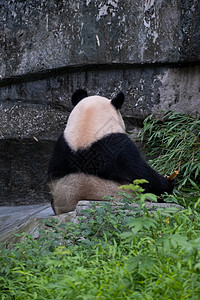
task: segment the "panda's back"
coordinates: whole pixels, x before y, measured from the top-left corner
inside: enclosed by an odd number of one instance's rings
[[[138,169],[138,177],[139,175],[139,170],[141,162],[140,154],[137,148],[125,133],[112,133],[95,142],[89,147],[75,151],[71,149],[71,148],[65,139],[64,134],[61,135],[56,145],[52,159],[49,165],[49,177],[54,180],[62,178],[67,175],[76,173],[77,174],[83,173],[83,174],[96,176],[103,179],[113,181],[120,184],[130,183],[134,179],[131,171],[133,167]],[[132,168],[130,164],[135,164]]]
[[[131,171],[132,168],[130,164],[131,160],[139,163],[139,153],[136,147],[126,134],[120,133],[112,133],[95,142],[89,147],[75,151],[71,149],[64,136],[64,134],[61,135],[57,143],[51,160],[49,166],[49,183],[53,199],[52,206],[56,214],[65,213],[67,206],[67,211],[71,211],[75,209],[77,203],[81,200],[101,200],[105,195],[118,197],[117,196],[118,187],[122,184],[131,183],[133,179],[133,174]],[[134,149],[134,157],[133,157],[133,147]]]

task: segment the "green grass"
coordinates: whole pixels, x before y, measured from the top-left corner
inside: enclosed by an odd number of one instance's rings
[[[166,200],[186,205],[184,209],[173,208],[159,208],[155,210],[148,211],[144,204],[146,200],[156,201],[156,196],[151,194],[144,194],[140,185],[141,181],[135,181],[132,185],[123,187],[125,190],[130,189],[136,194],[136,199],[121,189],[122,205],[118,207],[112,205],[112,199],[108,202],[100,203],[98,207],[94,206],[84,212],[83,216],[79,218],[79,224],[68,223],[60,224],[53,218],[45,221],[45,229],[40,231],[39,238],[33,239],[31,235],[24,235],[24,241],[14,245],[8,249],[4,246],[0,251],[0,299],[17,299],[21,300],[38,299],[110,299],[200,299],[200,218],[199,211],[200,197],[198,179],[199,174],[196,167],[187,175],[187,181],[183,182],[184,178],[185,166],[177,162],[181,169],[177,185],[178,189],[172,196],[164,195]],[[161,169],[160,163],[164,161],[167,156],[169,160],[165,170],[171,169],[170,173],[174,168],[174,162],[169,161],[173,158],[167,153],[173,150],[168,146],[154,162],[161,161],[157,165]],[[193,147],[187,151],[194,153],[190,163],[195,165],[200,160],[196,155],[199,150]],[[171,129],[172,124],[167,121],[165,132],[168,136],[167,123]],[[152,148],[156,141],[152,138],[152,144],[147,144]],[[133,202],[138,203],[138,207],[131,207]],[[187,133],[191,136],[191,126]],[[200,136],[198,132],[194,129],[195,135]],[[185,190],[180,192],[180,187]],[[156,133],[152,128],[152,134]],[[157,127],[157,122],[153,120]]]

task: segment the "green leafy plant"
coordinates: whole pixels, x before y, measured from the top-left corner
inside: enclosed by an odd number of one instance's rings
[[[0,249],[0,293],[1,299],[94,299],[199,299],[200,291],[199,277],[200,265],[200,217],[196,210],[189,208],[182,210],[175,208],[160,208],[150,211],[142,204],[127,212],[127,207],[131,207],[129,196],[127,201],[123,197],[124,203],[119,207],[114,206],[110,203],[99,203],[98,207],[93,207],[85,211],[83,217],[79,218],[79,224],[68,223],[60,224],[54,219],[47,220],[45,230],[41,231],[36,241],[31,235],[27,235],[26,240],[21,243],[13,245],[12,249]],[[138,200],[143,202],[138,180],[129,187],[136,192],[138,198],[132,198],[132,203],[138,204]],[[125,190],[129,191],[128,185]]]
[[[160,172],[164,174],[169,174],[175,170],[179,170],[179,174],[177,180],[179,187],[187,186],[191,186],[191,180],[199,185],[200,179],[200,120],[197,118],[189,116],[184,114],[172,112],[167,112],[162,119],[155,119],[151,114],[144,122],[144,126],[140,136],[141,141],[144,141],[150,155],[157,158],[151,160],[150,163]]]
[[[135,202],[136,203],[140,206],[144,206],[145,201],[148,200],[153,202],[157,202],[157,196],[151,193],[144,193],[145,189],[143,188],[142,188],[141,184],[146,183],[148,183],[148,181],[144,179],[138,179],[133,181],[133,184],[119,186],[121,187],[118,188],[127,191],[131,191],[131,196],[125,192],[119,193],[126,199],[131,199],[131,203]],[[134,202],[133,200],[134,198]]]

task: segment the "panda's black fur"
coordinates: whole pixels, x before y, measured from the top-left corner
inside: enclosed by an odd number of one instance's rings
[[[137,147],[127,135],[122,133],[113,133],[100,140],[93,143],[89,149],[78,150],[76,153],[72,151],[62,135],[60,136],[55,148],[54,153],[49,166],[49,173],[52,179],[58,179],[63,177],[72,173],[78,173],[82,172],[86,174],[98,176],[103,179],[112,180],[118,183],[123,184],[131,183],[136,179],[145,179],[150,183],[146,184],[143,184],[145,191],[160,195],[165,192],[171,193],[173,189],[174,184],[159,174],[147,164],[147,163],[142,157]]]
[[[49,178],[53,182],[66,177],[72,174],[79,176],[79,174],[91,175],[102,179],[106,181],[110,181],[115,182],[120,185],[132,183],[136,179],[145,179],[150,183],[142,185],[145,189],[145,191],[153,193],[159,196],[165,192],[171,193],[173,190],[174,182],[168,180],[159,174],[152,168],[148,164],[141,155],[137,147],[126,133],[116,132],[106,135],[98,140],[94,140],[89,147],[74,150],[70,146],[63,133],[59,138],[57,142],[51,159],[49,164],[49,168],[48,172]],[[83,90],[77,90],[72,97],[72,102],[75,107],[82,99],[87,98],[87,92]],[[124,101],[124,95],[120,92],[116,97],[111,100],[112,105],[117,109],[121,108]]]

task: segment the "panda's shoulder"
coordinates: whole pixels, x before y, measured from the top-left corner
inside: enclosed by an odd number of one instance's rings
[[[129,137],[126,133],[111,133],[113,134],[106,135],[101,139],[97,141],[94,143],[93,144],[91,148],[99,149],[100,151],[104,151],[109,150],[112,152],[116,152],[116,150],[118,150],[117,152],[136,151],[138,151],[137,147],[134,143]]]
[[[56,143],[54,150],[54,152],[59,152],[59,153],[63,152],[64,153],[69,152],[73,151],[72,150],[68,142],[65,138],[64,133],[62,133],[59,137]]]
[[[109,145],[115,146],[116,147],[120,145],[129,146],[129,147],[131,146],[135,146],[135,145],[128,135],[129,134],[123,133],[113,133],[109,135],[104,137],[104,138],[101,140],[105,143]]]

